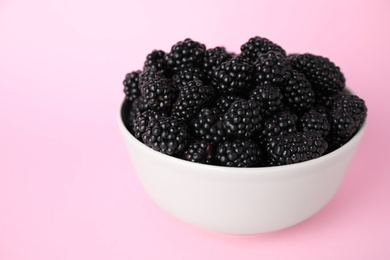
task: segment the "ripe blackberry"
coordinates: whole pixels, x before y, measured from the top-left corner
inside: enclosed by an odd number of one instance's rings
[[[257,84],[263,85],[268,84],[277,85],[281,85],[285,80],[286,75],[287,71],[287,64],[286,59],[284,55],[278,52],[273,51],[269,51],[268,53],[262,54],[258,57],[258,61],[255,62],[254,65],[255,80]]]
[[[233,58],[224,62],[217,68],[214,71],[212,85],[221,93],[238,93],[246,91],[251,88],[251,84],[253,71],[253,66],[246,62],[241,56],[237,56]]]
[[[174,118],[168,117],[161,117],[157,119],[154,118],[150,120],[146,129],[142,136],[142,139],[145,144],[157,151],[170,155],[174,155],[182,151],[186,148],[189,136],[187,125],[183,123],[183,121]]]
[[[328,147],[328,145],[324,138],[317,132],[310,131],[305,133],[300,132],[290,133],[269,137],[266,144],[266,152],[268,156],[268,161],[269,165],[283,165],[301,162],[317,158],[324,154]]]
[[[152,69],[156,69],[157,71],[161,71],[163,74],[167,73],[167,68],[166,63],[164,58],[165,56],[165,52],[161,50],[155,50],[153,51],[147,55],[146,60],[144,63],[144,70],[152,68]]]
[[[232,103],[230,107],[227,112],[223,116],[223,122],[225,130],[228,135],[233,136],[237,138],[248,137],[252,136],[255,132],[259,130],[261,126],[262,117],[260,113],[260,108],[254,100],[249,100],[241,99]]]
[[[205,45],[187,38],[183,41],[180,41],[171,47],[171,52],[165,55],[165,60],[168,68],[175,72],[179,71],[179,70],[189,66],[198,67],[202,63],[205,53],[206,49]]]
[[[131,110],[130,111],[128,118],[127,123],[128,128],[133,135],[134,133],[133,126],[136,119],[140,114],[149,109],[146,99],[142,96],[139,96],[138,98],[133,101]]]
[[[238,95],[234,94],[227,94],[219,97],[216,101],[216,107],[223,113],[227,111],[233,102],[238,100],[242,98]]]
[[[332,106],[336,99],[341,95],[347,93],[344,91],[340,91],[335,93],[329,94],[331,93],[325,93],[318,91],[316,91],[315,96],[315,103],[324,107],[327,109],[331,109]]]
[[[204,106],[205,106],[210,99],[212,94],[212,87],[205,85],[199,80],[196,79],[189,82],[183,87],[181,89],[178,97],[172,108],[172,116],[176,118],[183,119],[189,119],[194,115]]]
[[[193,140],[184,151],[182,157],[184,159],[188,161],[207,164],[213,164],[214,152],[214,148],[212,144],[204,140]]]
[[[315,102],[315,93],[311,86],[310,82],[306,79],[305,75],[295,70],[289,72],[289,76],[287,81],[286,81],[285,85],[282,89],[285,104],[293,110],[299,113],[307,110],[312,107]]]
[[[181,89],[183,87],[190,81],[197,80],[201,80],[202,82],[205,77],[204,73],[200,68],[194,67],[188,67],[178,71],[178,72],[174,74],[172,78],[174,83],[173,83],[177,89]]]
[[[227,52],[225,48],[223,47],[216,47],[211,49],[207,49],[205,53],[205,56],[201,65],[205,75],[206,75],[206,81],[211,82],[213,75],[214,70],[219,67],[222,63],[232,58],[233,54]]]
[[[142,71],[139,70],[126,74],[126,76],[123,82],[124,88],[125,98],[131,103],[137,98],[141,95],[141,93],[139,87],[139,75],[142,73],[140,72]]]
[[[217,147],[215,156],[217,163],[223,166],[236,167],[250,167],[261,166],[263,160],[262,155],[262,151],[258,144],[249,139],[244,140],[236,139],[237,140],[223,142]]]
[[[346,140],[351,138],[359,130],[361,126],[364,122],[367,115],[367,108],[364,101],[357,96],[345,94],[338,97],[335,101],[330,111],[329,115],[331,123],[331,127],[332,135],[337,136]]]
[[[202,108],[199,112],[191,121],[190,125],[195,135],[200,138],[204,138],[207,142],[218,143],[226,139],[226,135],[223,123],[221,119],[220,120],[221,115],[221,111],[217,108]]]
[[[157,71],[154,69],[148,69],[143,72],[140,76],[140,89],[142,94],[147,101],[149,107],[155,110],[160,110],[165,109],[171,106],[176,97],[176,90],[172,87],[170,85],[166,77],[162,73]]]
[[[279,87],[272,85],[258,85],[251,91],[249,95],[249,99],[252,100],[256,101],[260,109],[261,114],[267,117],[273,114],[277,111],[281,109],[283,106],[283,101],[282,103],[283,96],[281,92]]]
[[[337,66],[327,58],[320,56],[313,55],[313,54],[306,53],[304,54],[292,55],[290,58],[292,67],[297,70],[305,74],[307,78],[312,84],[313,88],[322,92],[335,93],[344,89],[345,85],[345,79],[343,74]]]
[[[299,127],[302,132],[315,131],[319,132],[325,139],[328,135],[330,130],[330,123],[328,119],[326,114],[319,112],[315,109],[311,109],[302,116],[299,121]]]
[[[268,137],[275,136],[288,133],[293,133],[297,131],[298,117],[296,114],[291,111],[288,110],[284,110],[277,113],[272,116],[264,121],[262,130],[260,133],[259,138],[262,144]]]
[[[161,117],[167,117],[168,113],[161,111],[146,110],[137,116],[135,120],[133,122],[133,134],[137,139],[142,140],[142,136],[145,131],[148,124],[151,119],[157,119]]]
[[[241,55],[253,63],[256,62],[261,54],[264,54],[270,51],[275,51],[280,53],[284,56],[286,56],[286,52],[283,48],[267,39],[257,36],[254,37],[249,39],[246,43],[241,46]]]

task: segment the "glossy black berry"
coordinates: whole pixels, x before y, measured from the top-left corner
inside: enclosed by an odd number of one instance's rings
[[[141,93],[139,87],[139,76],[141,73],[141,71],[139,70],[137,71],[136,71],[126,74],[125,78],[123,82],[124,87],[123,92],[124,90],[126,100],[127,100],[131,103],[137,98],[141,95]]]
[[[183,153],[182,158],[188,161],[207,164],[213,164],[214,160],[214,149],[215,149],[212,143],[208,142],[205,140],[200,140],[196,139],[191,142],[190,143]]]
[[[149,121],[145,131],[142,136],[142,139],[145,144],[157,151],[170,155],[174,155],[181,152],[186,148],[188,141],[189,135],[187,125],[180,120],[174,118],[168,117],[161,117],[156,119],[152,119]]]
[[[253,135],[256,131],[260,130],[261,126],[262,117],[260,112],[260,108],[254,100],[249,100],[241,99],[232,103],[229,109],[225,113],[223,117],[223,123],[227,134],[236,138],[249,137]]]
[[[195,80],[199,80],[203,81],[205,77],[203,70],[197,67],[187,67],[185,68],[180,70],[176,73],[174,75],[172,78],[174,86],[178,89],[180,89],[185,86],[186,86],[188,82]]]
[[[367,109],[364,100],[355,95],[351,95],[345,94],[338,97],[335,101],[329,113],[329,115],[331,126],[331,133],[336,136],[342,138],[346,140],[351,138],[360,128],[364,122],[367,115]]]
[[[164,111],[163,111],[146,110],[137,116],[133,123],[133,129],[134,135],[137,139],[142,140],[142,136],[145,132],[148,125],[149,121],[153,119],[157,119],[161,117],[166,117],[169,115]]]
[[[207,81],[210,82],[212,81],[214,70],[217,68],[224,62],[232,58],[233,54],[232,53],[228,53],[224,47],[216,47],[211,49],[207,49],[205,53],[205,56],[201,65]]]
[[[243,140],[237,139],[235,140],[222,142],[217,148],[215,157],[218,164],[223,166],[238,167],[249,167],[260,166],[263,162],[262,150],[257,143],[249,139]]]
[[[212,96],[212,89],[209,85],[205,85],[199,80],[196,79],[189,82],[183,87],[181,89],[178,97],[172,108],[172,115],[173,117],[186,120],[189,119],[204,107],[208,102]]]
[[[320,133],[324,138],[328,136],[330,129],[330,123],[328,119],[326,114],[322,112],[322,113],[314,109],[311,109],[302,116],[299,120],[299,128],[302,132],[315,131]]]
[[[284,101],[287,106],[298,113],[304,112],[311,108],[315,101],[315,93],[312,87],[310,82],[306,79],[305,75],[295,70],[294,70],[289,73],[288,79],[285,84],[281,89],[284,97]]]
[[[205,45],[188,38],[183,41],[179,41],[179,42],[172,46],[171,51],[165,55],[165,60],[167,65],[169,69],[171,69],[174,73],[186,67],[190,66],[195,67],[199,67],[202,62],[205,55],[206,48]]]
[[[237,56],[233,58],[224,62],[217,68],[214,71],[212,84],[220,93],[224,94],[241,93],[250,89],[252,86],[253,66],[241,57]]]
[[[242,97],[236,94],[227,94],[223,95],[220,95],[218,99],[216,101],[216,106],[220,111],[224,113],[225,112],[228,110],[233,102],[238,100],[242,98]]]
[[[202,108],[199,112],[191,121],[190,125],[193,132],[198,138],[202,138],[210,142],[214,143],[218,143],[226,139],[226,135],[224,126],[221,118],[222,112],[217,108]]]
[[[272,51],[260,55],[258,59],[254,64],[254,68],[255,78],[256,83],[262,85],[270,84],[275,85],[280,85],[284,83],[287,71],[288,71],[286,59],[284,55],[278,52]]]
[[[251,91],[249,95],[249,99],[252,100],[256,101],[258,105],[260,108],[261,114],[265,116],[266,117],[268,117],[283,108],[284,104],[283,103],[283,96],[279,87],[278,86],[270,85],[258,85]]]
[[[165,74],[166,72],[167,74],[167,67],[165,59],[165,52],[161,50],[155,50],[148,54],[146,60],[144,64],[144,70],[151,68],[155,69],[158,71],[160,71]]]
[[[249,39],[246,43],[241,46],[241,55],[253,63],[256,62],[261,54],[264,54],[270,51],[275,51],[280,53],[284,56],[286,56],[286,52],[283,49],[283,48],[276,44],[272,42],[266,38],[265,38],[257,36],[254,37]]]
[[[266,144],[266,151],[268,158],[268,164],[273,166],[274,165],[283,165],[301,162],[306,161],[317,158],[324,154],[328,147],[328,145],[324,138],[317,132],[311,132],[298,132],[283,134],[275,136],[269,137]]]
[[[292,111],[286,110],[288,111],[281,111],[273,115],[269,118],[264,121],[262,130],[260,133],[259,138],[262,143],[263,141],[269,137],[289,133],[293,133],[297,131],[298,116],[294,113]]]
[[[317,89],[319,91],[331,93],[335,93],[344,89],[345,85],[345,78],[343,74],[337,66],[327,58],[320,56],[315,55],[308,53],[303,54],[295,54],[290,57],[292,67],[297,70],[305,74],[307,78],[312,84],[313,88]]]

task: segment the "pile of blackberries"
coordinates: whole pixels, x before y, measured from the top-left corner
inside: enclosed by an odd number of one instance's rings
[[[239,54],[228,52],[223,46],[207,49],[204,44],[188,39],[175,43],[168,53],[156,49],[147,56],[142,70],[136,70],[127,74],[123,83],[126,103],[129,108],[124,122],[128,130],[143,143],[157,151],[189,161],[214,165],[240,167],[259,167],[283,165],[305,161],[319,157],[341,147],[353,137],[363,124],[367,115],[367,110],[364,100],[346,91],[344,75],[336,65],[327,58],[307,53],[303,54],[287,54],[283,48],[267,39],[256,36],[244,43]]]

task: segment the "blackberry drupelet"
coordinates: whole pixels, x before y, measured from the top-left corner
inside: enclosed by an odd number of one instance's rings
[[[176,98],[176,91],[169,83],[166,77],[160,72],[154,69],[148,69],[143,72],[140,76],[140,89],[142,94],[147,101],[148,105],[151,109],[158,110],[163,110],[169,108],[173,103]]]
[[[125,98],[131,103],[137,98],[141,95],[141,93],[139,87],[139,76],[142,72],[139,70],[126,74],[126,76],[123,82],[124,88]]]
[[[296,112],[299,113],[306,111],[311,108],[315,101],[315,93],[310,83],[306,78],[305,75],[295,70],[289,72],[288,81],[287,79],[285,86],[281,89],[284,97],[284,101],[286,105]]]
[[[206,48],[205,45],[195,41],[189,38],[188,38],[183,41],[180,41],[171,47],[171,52],[165,55],[165,61],[169,69],[171,69],[174,73],[188,66],[197,67],[201,64],[205,55]]]
[[[250,167],[261,166],[263,162],[263,158],[262,151],[258,144],[249,139],[244,140],[236,139],[237,140],[223,142],[217,147],[215,157],[216,160],[219,165],[233,167]]]
[[[199,111],[199,113],[191,120],[190,124],[191,128],[194,133],[194,135],[200,138],[204,138],[207,142],[218,143],[226,139],[226,135],[223,123],[221,119],[222,115],[221,111],[217,108],[204,108]]]
[[[268,164],[272,166],[289,164],[301,162],[317,158],[324,154],[328,147],[328,145],[324,138],[317,132],[310,131],[305,133],[300,132],[290,133],[274,136],[269,137],[266,144],[266,152],[268,156]]]
[[[157,151],[170,155],[174,155],[183,151],[186,147],[188,142],[189,134],[187,129],[187,125],[182,121],[174,118],[168,117],[161,117],[157,119],[152,119],[149,121],[145,131],[142,136],[142,139],[145,144]]]
[[[232,58],[233,54],[232,53],[228,53],[224,47],[216,47],[211,49],[207,49],[205,53],[205,56],[201,65],[203,70],[206,77],[207,82],[211,82],[213,75],[214,70],[219,67],[222,63]]]
[[[364,122],[367,115],[367,108],[364,101],[357,96],[345,94],[338,97],[335,101],[329,113],[330,120],[331,126],[331,134],[341,138],[345,140],[350,140],[360,128]]]
[[[164,57],[165,59],[165,52],[161,50],[155,50],[153,51],[147,55],[146,60],[144,63],[144,70],[151,68],[158,70],[156,71],[160,71],[164,74],[167,73],[167,67]]]
[[[305,74],[308,80],[311,82],[314,89],[323,92],[331,93],[335,93],[344,89],[345,85],[345,78],[343,74],[337,66],[327,58],[321,56],[317,56],[309,53],[303,54],[295,54],[290,56],[291,62],[292,67],[297,70]]]
[[[237,138],[250,137],[257,131],[260,130],[261,126],[262,117],[260,113],[260,108],[254,100],[249,100],[241,99],[232,103],[229,109],[224,113],[223,118],[223,122],[227,135]]]
[[[247,91],[251,88],[251,84],[253,71],[253,66],[246,61],[240,56],[237,56],[233,58],[222,63],[219,67],[214,70],[212,84],[220,93],[224,94],[228,94],[241,93]]]
[[[262,130],[260,133],[259,138],[262,144],[268,137],[289,133],[293,133],[297,131],[298,117],[296,114],[291,111],[287,110],[283,110],[275,114],[271,117],[267,119],[264,121]]]
[[[284,55],[278,52],[272,51],[260,55],[257,60],[254,64],[254,68],[255,80],[257,84],[264,85],[270,85],[268,84],[277,85],[281,85],[284,83],[287,71],[288,71],[287,63],[286,59]]]
[[[212,95],[212,89],[209,85],[204,85],[200,80],[194,79],[186,84],[185,86],[181,88],[179,95],[176,101],[173,105],[171,115],[176,118],[185,120],[189,119],[199,111],[203,107],[207,104],[210,99]]]
[[[168,115],[169,114],[164,111],[160,111],[146,110],[137,116],[135,120],[133,122],[133,129],[134,135],[137,139],[142,140],[142,136],[145,131],[148,124],[151,119],[157,119],[161,117],[167,117]]]
[[[198,140],[196,139],[191,142],[190,143],[183,153],[182,158],[188,161],[207,164],[213,164],[214,158],[214,149],[213,144],[210,143],[204,140]]]
[[[246,43],[241,46],[241,55],[248,60],[253,63],[256,62],[261,54],[264,54],[270,51],[275,51],[280,53],[284,56],[286,56],[286,52],[283,48],[267,39],[257,36],[254,37],[249,39]]]
[[[250,92],[249,97],[250,100],[255,100],[260,108],[260,113],[266,117],[267,117],[275,113],[281,109],[284,105],[282,101],[283,100],[283,96],[281,92],[279,87],[272,85],[258,85]]]
[[[172,78],[174,86],[178,89],[180,89],[186,85],[189,81],[196,80],[194,79],[204,81],[202,80],[206,77],[203,71],[199,68],[195,67],[188,67],[178,71],[178,72],[174,74]]]
[[[303,132],[314,131],[319,132],[325,139],[328,135],[330,130],[330,123],[328,119],[327,120],[327,115],[314,109],[311,109],[302,116],[299,120],[299,129]]]

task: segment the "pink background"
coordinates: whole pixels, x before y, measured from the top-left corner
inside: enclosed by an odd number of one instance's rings
[[[375,260],[390,259],[390,210],[389,139],[390,79],[389,65],[390,55],[390,2],[386,0],[360,1],[226,1],[202,0],[189,2],[176,0],[160,1],[155,0],[111,1],[0,0],[0,260],[70,259],[116,259],[312,259]],[[296,226],[279,232],[252,236],[236,236],[212,233],[189,226],[166,214],[149,199],[135,176],[115,120],[122,98],[122,81],[126,73],[141,68],[146,54],[156,48],[168,51],[171,45],[187,37],[203,42],[209,47],[224,45],[228,50],[238,52],[240,45],[255,35],[264,36],[283,46],[289,52],[310,52],[329,57],[342,68],[351,89],[366,100],[368,108],[368,127],[341,189],[333,200],[318,215]]]

